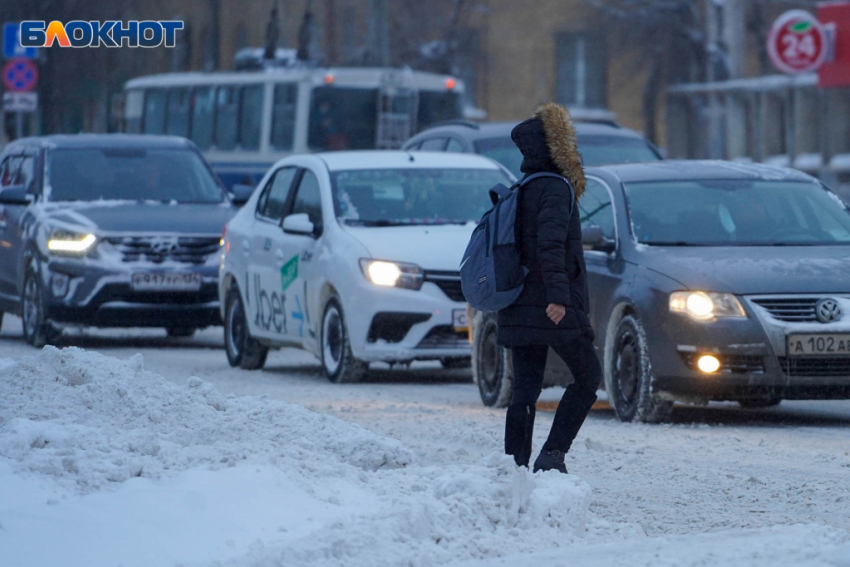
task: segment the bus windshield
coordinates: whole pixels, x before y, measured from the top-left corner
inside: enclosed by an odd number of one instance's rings
[[[346,224],[370,226],[389,226],[423,224],[464,224],[478,221],[490,206],[489,189],[499,183],[506,185],[512,184],[501,170],[441,168],[423,169],[372,169],[341,171],[332,174],[334,203],[337,215]]]
[[[169,148],[157,149],[133,148],[86,148],[82,149],[61,149],[52,151],[49,164],[50,201],[63,201],[125,200],[188,203],[220,203],[224,201],[224,194],[200,156],[193,150]]]

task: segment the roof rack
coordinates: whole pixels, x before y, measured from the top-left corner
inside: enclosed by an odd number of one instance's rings
[[[455,125],[462,126],[478,130],[481,126],[477,123],[473,121],[465,119],[451,119],[433,123],[422,129],[421,131],[423,131],[438,127]]]

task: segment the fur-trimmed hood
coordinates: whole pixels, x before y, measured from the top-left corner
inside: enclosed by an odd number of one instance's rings
[[[523,162],[520,170],[527,174],[539,171],[554,171],[566,177],[572,184],[578,200],[585,191],[585,179],[574,126],[567,109],[561,105],[554,103],[547,103],[537,108],[531,118],[519,124],[512,130],[511,138],[523,154]]]

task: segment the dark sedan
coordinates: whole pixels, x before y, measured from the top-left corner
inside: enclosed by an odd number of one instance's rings
[[[8,145],[0,158],[0,311],[22,316],[25,339],[36,347],[53,341],[65,326],[131,327],[165,327],[170,336],[189,336],[198,328],[220,324],[217,284],[221,232],[237,209],[194,145],[183,138],[116,135],[75,135],[23,139]]]
[[[796,171],[738,163],[673,161],[589,168],[587,190],[580,203],[590,295],[590,316],[597,334],[596,348],[604,364],[604,387],[619,420],[660,421],[668,417],[674,401],[702,403],[712,400],[735,400],[745,407],[766,407],[787,399],[850,399],[850,214],[844,202],[815,179]],[[495,345],[495,315],[476,313],[473,324],[473,370],[485,404],[503,406],[511,399],[509,356]],[[549,358],[547,385],[565,384],[570,374],[556,355]]]

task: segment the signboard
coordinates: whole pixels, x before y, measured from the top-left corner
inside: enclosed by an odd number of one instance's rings
[[[834,30],[834,36],[833,47],[831,55],[818,71],[818,84],[822,87],[831,87],[850,86],[850,2],[829,2],[820,4],[817,8],[818,20],[825,26],[831,26]]]
[[[3,111],[11,113],[21,112],[26,113],[36,112],[38,104],[38,97],[37,93],[25,92],[26,93],[16,92],[7,92],[3,94]]]
[[[827,57],[829,45],[829,36],[825,27],[811,14],[803,10],[791,10],[783,14],[776,20],[771,28],[768,38],[768,53],[773,64],[781,71],[792,74],[814,71],[822,65]]]
[[[20,58],[35,59],[38,53],[37,48],[31,47],[22,47],[20,40],[20,24],[15,22],[3,23],[3,59]]]
[[[6,90],[13,92],[27,92],[33,90],[37,84],[38,76],[38,71],[36,66],[31,60],[23,58],[10,59],[3,67],[2,72],[2,81]]]

